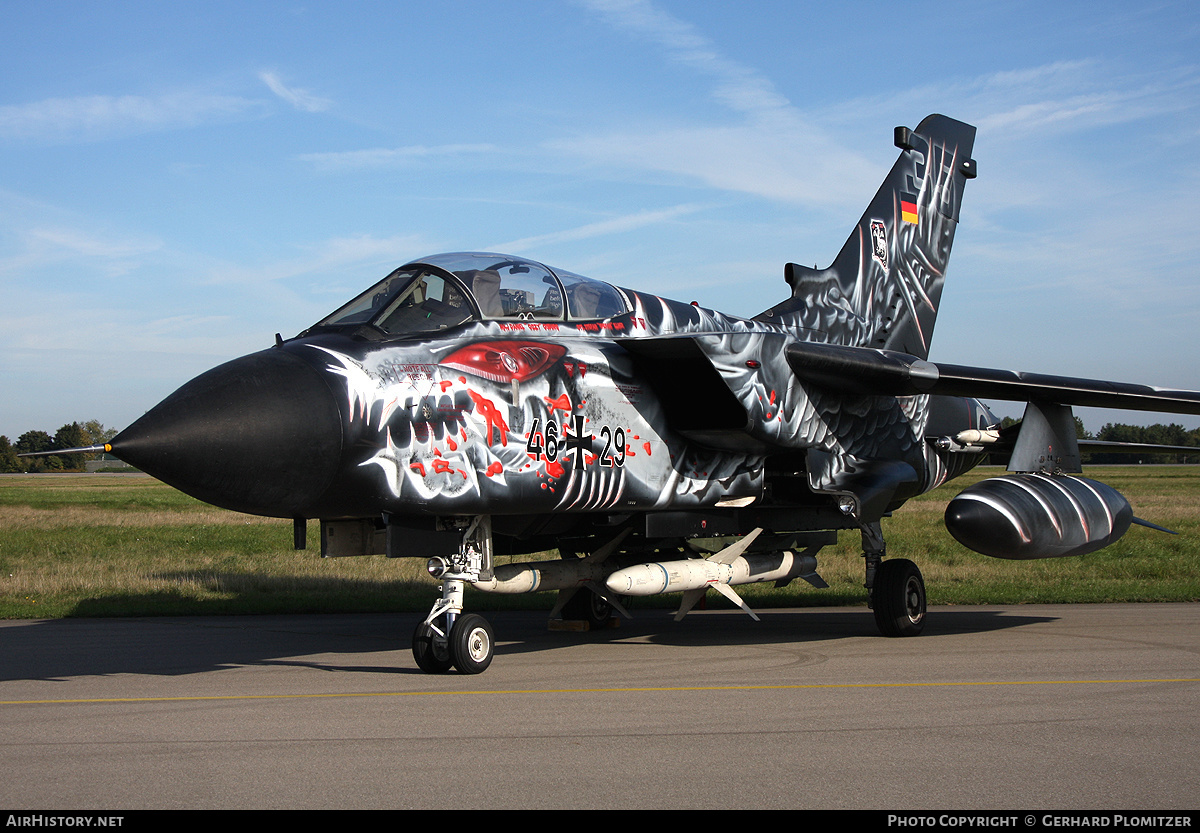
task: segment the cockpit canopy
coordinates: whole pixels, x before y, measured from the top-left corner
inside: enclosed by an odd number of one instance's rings
[[[458,253],[430,256],[403,266],[316,325],[313,329],[367,325],[389,336],[433,332],[474,320],[519,320],[554,321],[607,319],[629,311],[624,295],[612,285],[567,272],[552,270],[542,264],[505,255],[481,253]]]

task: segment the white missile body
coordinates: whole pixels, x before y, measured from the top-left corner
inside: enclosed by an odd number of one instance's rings
[[[737,585],[769,581],[783,581],[798,577],[815,576],[817,565],[816,557],[787,550],[781,552],[740,555],[727,562],[716,561],[716,557],[708,559],[696,558],[665,562],[649,562],[621,569],[608,576],[606,583],[609,590],[621,595],[642,596],[702,589],[717,585]]]
[[[683,591],[683,596],[674,620],[679,621],[703,598],[708,588],[714,589],[738,606],[755,620],[760,619],[729,585],[767,581],[787,581],[799,576],[818,587],[828,586],[816,573],[816,559],[807,550],[799,555],[791,550],[745,554],[750,545],[763,530],[758,528],[736,542],[707,559],[700,558],[663,562],[650,562],[614,571],[605,582],[610,593],[629,595],[653,595],[658,593]]]
[[[681,619],[703,596],[710,586],[727,597],[754,618],[759,619],[729,586],[768,581],[786,582],[799,577],[818,587],[828,586],[817,574],[816,547],[799,553],[792,550],[746,554],[746,550],[763,530],[757,529],[709,558],[695,558],[638,564],[611,572],[604,562],[629,532],[624,531],[606,546],[583,559],[568,558],[550,561],[507,563],[495,567],[491,578],[473,581],[473,586],[487,592],[510,594],[550,590],[561,591],[553,613],[560,611],[572,594],[586,587],[609,602],[622,615],[629,616],[617,599],[620,595],[646,596],[670,592],[683,592],[684,596],[675,619]]]
[[[565,558],[549,561],[509,563],[495,566],[492,579],[474,581],[473,586],[482,591],[509,594],[554,590],[563,591],[573,591],[587,585],[598,591],[609,571],[604,563],[631,531],[627,529],[619,533],[609,542],[595,552],[583,558]]]
[[[563,559],[548,561],[510,563],[498,565],[494,568],[494,578],[472,582],[473,586],[483,591],[505,594],[527,593],[539,591],[571,589],[589,582],[602,583],[608,572],[602,561],[583,559]]]

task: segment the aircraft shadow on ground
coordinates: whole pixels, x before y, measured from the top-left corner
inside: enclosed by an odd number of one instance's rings
[[[354,673],[420,674],[409,651],[412,630],[421,617],[418,613],[391,614],[323,614],[267,616],[191,616],[80,620],[71,619],[15,624],[0,628],[0,680],[64,680],[77,677],[131,674],[178,676],[253,665],[287,665]],[[871,612],[866,609],[818,608],[760,611],[761,623],[734,611],[695,612],[677,624],[669,611],[647,611],[610,629],[582,632],[549,631],[543,611],[504,611],[490,614],[497,640],[496,658],[545,651],[549,662],[554,652],[586,643],[648,642],[659,645],[703,648],[735,645],[810,644],[862,638],[887,641],[877,634]],[[1054,617],[1014,614],[1009,610],[949,610],[934,611],[920,640],[937,639],[960,633],[993,631],[1052,621]],[[372,657],[377,661],[365,664],[330,661],[327,655]]]
[[[673,610],[638,611],[633,620],[619,619],[615,628],[579,633],[547,632],[543,621],[541,630],[503,632],[507,625],[503,613],[494,615],[498,641],[497,656],[550,650],[579,642],[608,642],[637,641],[685,647],[726,646],[734,645],[757,646],[777,644],[806,644],[856,638],[886,641],[878,632],[872,612],[868,608],[855,609],[818,607],[809,609],[756,610],[762,621],[756,622],[738,610],[692,612],[681,623],[673,620]],[[1005,609],[986,610],[939,610],[931,615],[921,639],[937,638],[957,633],[986,632],[1051,621],[1053,617],[1013,614]]]

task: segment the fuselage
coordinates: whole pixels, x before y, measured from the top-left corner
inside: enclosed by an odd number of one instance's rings
[[[980,455],[939,451],[927,440],[932,426],[940,435],[986,425],[992,417],[974,400],[832,394],[799,383],[785,360],[784,347],[795,340],[822,340],[822,333],[737,317],[604,284],[528,261],[498,255],[456,254],[410,263],[298,337],[215,369],[190,382],[115,439],[114,453],[205,501],[240,511],[283,517],[458,516],[680,511],[796,499],[794,490],[771,487],[774,470],[805,481],[802,503],[836,498],[839,474],[854,463],[884,460],[910,467],[913,473],[891,502],[925,491],[976,463]]]

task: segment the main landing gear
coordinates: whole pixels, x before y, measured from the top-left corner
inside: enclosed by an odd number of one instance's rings
[[[863,556],[866,562],[866,584],[869,602],[878,628],[883,635],[891,637],[916,636],[922,632],[927,610],[925,586],[920,571],[914,563],[906,559],[884,560],[885,548],[880,524],[875,522],[865,525],[862,530]]]
[[[439,557],[431,558],[427,566],[430,574],[443,580],[442,597],[433,606],[426,618],[415,628],[412,639],[412,652],[418,667],[427,673],[446,673],[453,667],[463,674],[478,674],[487,669],[493,659],[495,642],[493,631],[487,620],[479,614],[463,614],[463,597],[466,584],[490,575],[492,566],[490,516],[477,516],[465,530],[459,553],[447,559]]]

